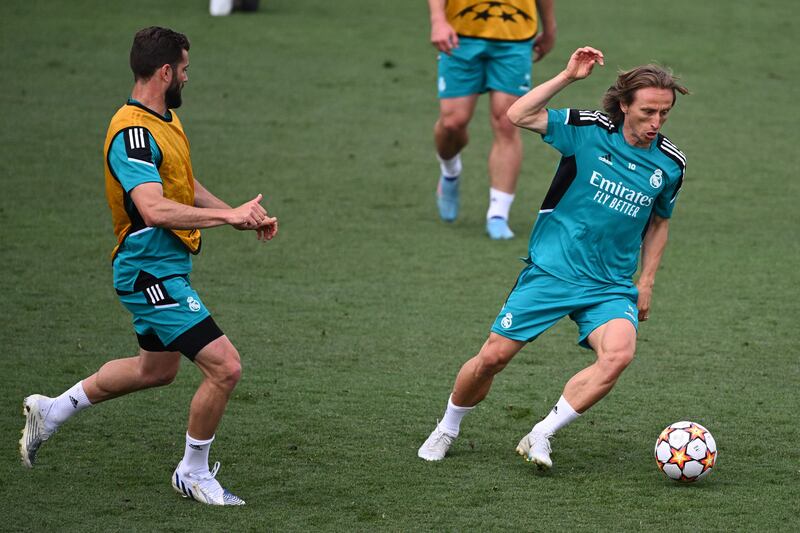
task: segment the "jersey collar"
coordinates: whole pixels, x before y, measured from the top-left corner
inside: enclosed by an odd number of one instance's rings
[[[145,106],[140,102],[132,98],[128,98],[126,104],[137,107],[153,115],[161,120],[165,122],[172,122],[173,116],[172,111],[167,108],[166,115],[162,115],[149,108]]]

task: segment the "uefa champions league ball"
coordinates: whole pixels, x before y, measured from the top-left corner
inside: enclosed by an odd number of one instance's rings
[[[688,421],[681,421],[670,425],[662,431],[657,440],[655,447],[655,456],[658,467],[665,475],[671,479],[682,482],[692,482],[700,480],[708,476],[715,465],[718,453],[716,443],[710,432],[700,424]]]

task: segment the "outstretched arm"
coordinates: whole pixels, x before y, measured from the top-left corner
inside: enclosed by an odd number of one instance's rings
[[[242,230],[253,230],[257,232],[257,236],[259,240],[271,240],[276,234],[278,230],[278,223],[277,218],[271,217],[264,212],[266,216],[260,224],[256,226],[246,224],[232,224],[235,229]],[[229,205],[217,197],[209,191],[195,178],[195,206],[202,208],[231,209]]]
[[[669,219],[662,218],[654,215],[643,240],[641,250],[641,270],[637,284],[637,288],[639,293],[637,306],[640,321],[648,320],[650,311],[653,288],[657,271],[668,240],[669,226]]]
[[[201,192],[201,202],[213,203],[215,207],[189,206],[164,197],[161,183],[149,182],[138,185],[129,192],[146,225],[171,229],[198,229],[214,227],[227,224],[239,229],[257,230],[259,240],[270,240],[277,231],[277,219],[268,216],[265,210],[260,204],[262,197],[261,193],[249,201],[235,208],[231,208],[204,189],[206,196]]]
[[[209,191],[196,179],[194,181],[194,191],[195,195],[194,206],[202,208],[207,208],[230,209],[229,205],[214,195]]]
[[[586,78],[590,75],[595,64],[604,65],[604,58],[602,52],[590,47],[583,47],[576,50],[571,56],[565,69],[553,78],[535,87],[529,92],[517,100],[509,109],[507,113],[509,120],[517,126],[543,134],[547,133],[547,111],[545,107],[551,98],[572,82]]]

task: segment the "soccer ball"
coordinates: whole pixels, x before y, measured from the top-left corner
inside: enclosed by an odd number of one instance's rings
[[[718,452],[715,440],[709,431],[701,425],[690,421],[681,421],[670,425],[662,431],[657,440],[655,447],[655,456],[658,467],[670,479],[683,482],[693,482],[707,477],[711,472],[716,462]]]

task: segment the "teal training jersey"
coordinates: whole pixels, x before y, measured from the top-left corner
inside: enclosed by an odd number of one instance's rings
[[[602,112],[563,109],[548,111],[548,127],[543,139],[563,154],[558,169],[540,210],[529,241],[529,259],[543,270],[559,278],[581,285],[610,284],[631,285],[637,266],[642,239],[652,214],[668,219],[671,215],[683,180],[686,162],[684,154],[660,133],[647,149],[628,145],[620,129]]]
[[[160,279],[170,276],[190,274],[192,267],[191,254],[178,238],[166,228],[146,227],[128,234],[118,250],[113,262],[114,287],[121,291],[133,291],[138,277],[144,273]],[[108,159],[110,169],[125,191],[125,206],[132,219],[140,217],[130,196],[131,189],[146,182],[162,182],[158,169],[162,158],[160,149],[149,131],[143,128],[144,132],[144,151],[139,145],[134,157],[130,156],[133,151],[126,143],[141,141],[124,134],[125,129],[115,136],[109,149]]]

